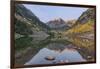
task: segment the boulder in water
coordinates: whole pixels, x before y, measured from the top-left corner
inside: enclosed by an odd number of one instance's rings
[[[47,60],[51,60],[49,61],[55,60],[55,57],[51,56],[46,56],[45,59]]]

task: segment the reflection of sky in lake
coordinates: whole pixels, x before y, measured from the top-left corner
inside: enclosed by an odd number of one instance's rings
[[[82,13],[88,9],[89,8],[85,8],[73,7],[68,7],[54,6],[48,6],[44,5],[46,6],[42,5],[36,5],[28,4],[24,4],[24,6],[31,10],[41,21],[46,22],[55,18],[61,18],[65,20],[73,19],[77,19]]]
[[[85,61],[79,53],[75,50],[71,49],[67,49],[67,48],[63,51],[60,53],[56,51],[45,48],[44,48],[40,50],[30,61],[25,64],[25,65],[38,64],[53,64],[53,62],[57,61],[55,62],[62,60],[68,60],[70,62],[80,62]],[[44,58],[47,56],[52,56],[56,58],[54,61],[49,61]]]
[[[79,52],[74,49],[68,49],[66,48],[62,53],[57,56],[57,60],[68,60],[70,62],[79,62],[84,61],[84,60],[80,54],[78,53]]]

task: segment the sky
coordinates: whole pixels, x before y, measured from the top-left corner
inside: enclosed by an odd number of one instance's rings
[[[55,6],[43,5],[39,5],[27,4],[23,4],[23,5],[34,13],[41,21],[45,23],[51,20],[54,20],[56,18],[61,18],[66,21],[69,20],[74,19],[78,19],[78,16],[79,18],[81,14],[89,8],[72,7],[68,7],[60,6]]]

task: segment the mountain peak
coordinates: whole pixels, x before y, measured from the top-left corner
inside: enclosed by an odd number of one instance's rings
[[[47,24],[50,28],[55,29],[67,29],[68,27],[68,26],[65,21],[61,18],[55,18],[55,19],[48,21]]]
[[[60,18],[56,18],[47,22],[49,24],[50,22],[50,24],[54,23],[55,24],[64,24],[66,22],[62,19]]]
[[[54,19],[55,20],[64,20],[59,17]]]

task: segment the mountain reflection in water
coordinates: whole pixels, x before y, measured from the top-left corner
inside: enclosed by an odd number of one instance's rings
[[[68,61],[68,63],[73,62],[82,62],[87,61],[83,58],[82,57],[78,52],[77,50],[73,49],[65,48],[67,49],[65,49],[61,52],[53,50],[51,50],[47,48],[42,48],[36,55],[32,57],[32,59],[25,63],[25,65],[29,65],[42,64],[55,64],[59,62],[60,61]],[[55,57],[55,60],[50,61],[45,59],[48,55],[49,56]]]

